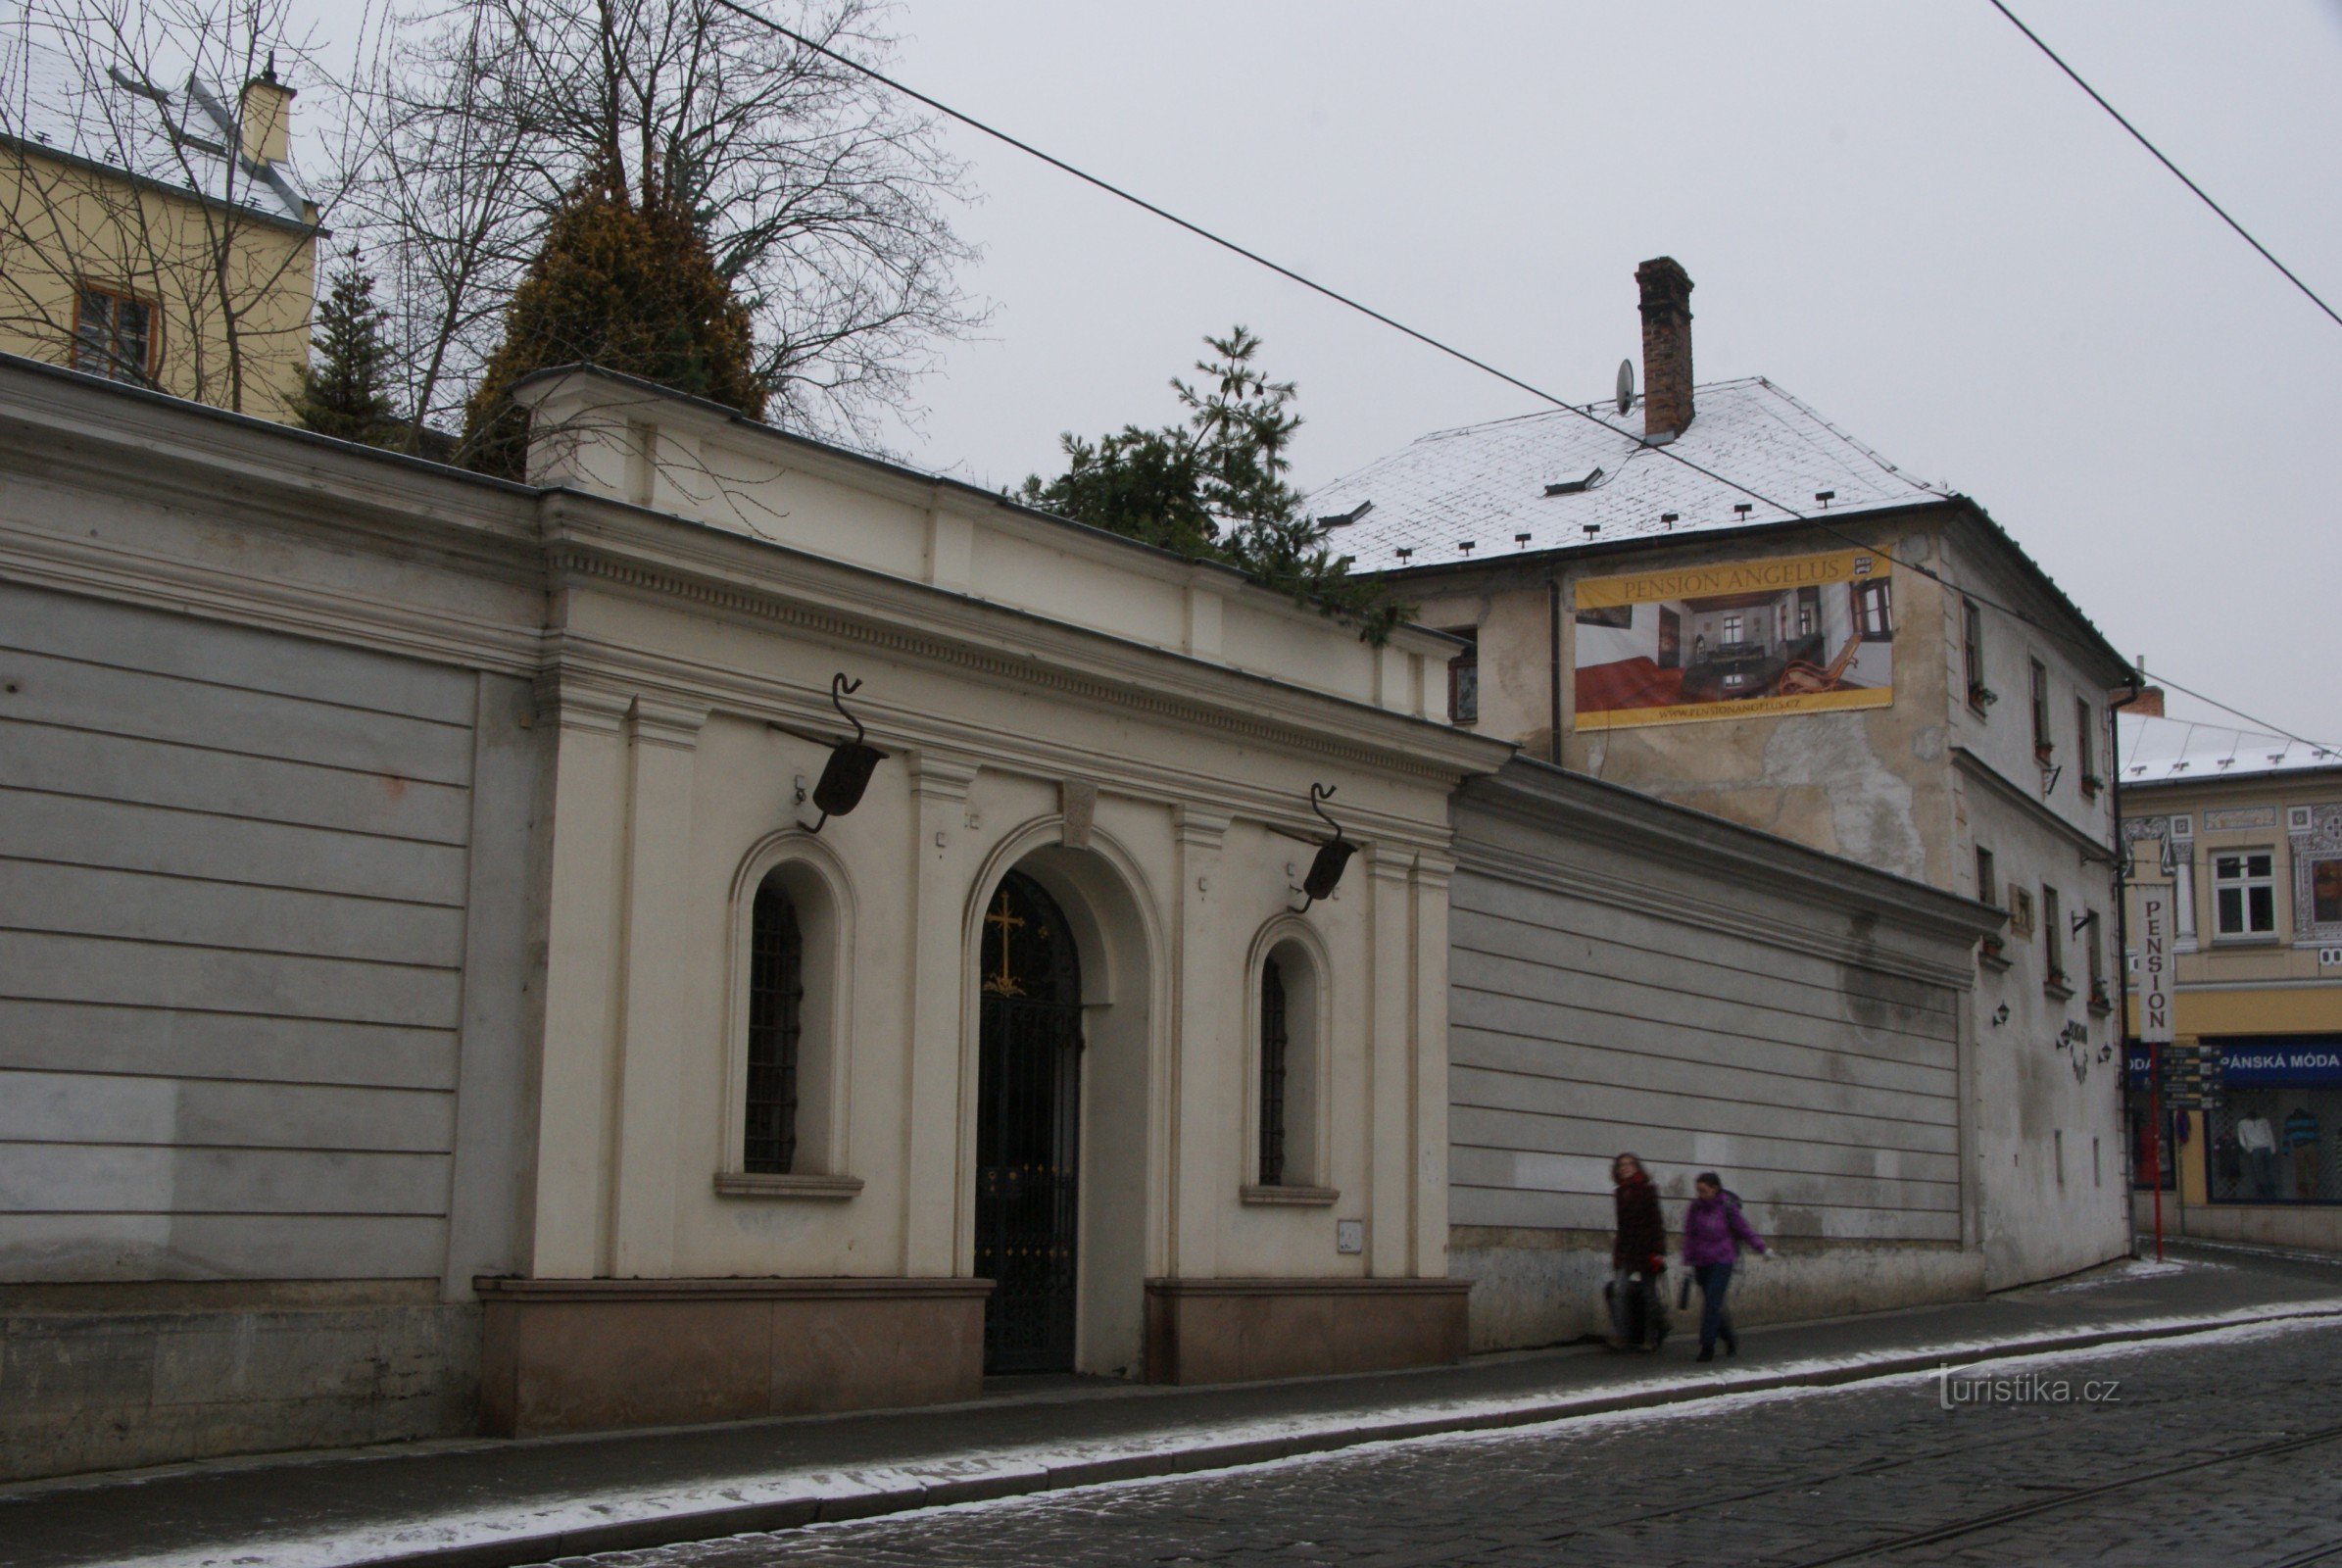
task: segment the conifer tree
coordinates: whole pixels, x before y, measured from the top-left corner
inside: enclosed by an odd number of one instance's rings
[[[1187,423],[1149,431],[1131,425],[1093,444],[1068,433],[1060,437],[1068,469],[1051,481],[1029,476],[1018,496],[1024,503],[1195,558],[1220,560],[1299,603],[1356,626],[1363,640],[1379,645],[1413,612],[1378,580],[1354,575],[1347,556],[1337,556],[1325,545],[1323,526],[1303,514],[1300,497],[1289,485],[1287,449],[1302,420],[1293,410],[1295,384],[1270,380],[1254,364],[1261,340],[1240,324],[1226,337],[1205,337],[1214,357],[1196,364],[1197,385],[1175,378],[1170,385],[1188,414]]]
[[[384,314],[372,302],[373,281],[354,256],[338,270],[325,301],[318,308],[311,358],[294,413],[303,427],[337,438],[378,446],[396,445],[405,430],[387,395],[388,350],[382,336]]]
[[[751,317],[716,269],[693,216],[654,186],[636,203],[620,181],[605,172],[588,180],[551,221],[542,250],[512,298],[504,336],[467,407],[463,454],[472,467],[516,478],[524,466],[528,420],[509,395],[513,384],[539,368],[588,362],[761,416],[766,394],[754,369]]]

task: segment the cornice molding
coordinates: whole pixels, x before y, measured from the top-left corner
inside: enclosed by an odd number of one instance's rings
[[[1845,961],[1877,962],[1878,950],[1830,941],[1817,945],[1797,934],[1712,915],[1703,907],[1650,895],[1638,885],[1537,851],[1535,838],[1508,837],[1502,844],[1472,835],[1469,818],[1478,811],[1537,833],[1578,838],[1637,855],[1706,882],[1728,877],[1755,890],[1836,909],[1960,949],[1964,959],[1956,969],[1906,954],[1898,957],[1916,977],[1968,986],[1974,975],[1964,956],[1979,937],[2002,929],[2007,913],[1974,901],[1685,808],[1537,764],[1516,762],[1495,778],[1469,781],[1457,799],[1455,852],[1459,866],[1497,876],[1539,878],[1558,891],[1606,899],[1651,913]]]
[[[1659,896],[1644,884],[1540,857],[1534,858],[1518,849],[1458,838],[1457,870],[1557,894],[1780,950],[1963,992],[1975,988],[1975,969],[1967,960],[1971,949],[1946,942],[1961,955],[1961,961],[1937,963],[1917,956],[1781,926],[1778,923],[1737,918],[1712,906]],[[1840,906],[1844,913],[1878,913]]]
[[[2111,845],[2098,842],[2042,802],[2027,793],[1968,747],[1955,743],[1949,748],[1955,766],[1963,775],[1982,783],[1998,797],[2023,810],[2034,823],[2065,839],[2080,853],[2085,862],[2112,865],[2116,852]]]
[[[704,563],[659,559],[617,549],[615,541],[562,537],[548,553],[556,583],[586,579],[759,622],[786,625],[834,643],[863,645],[912,660],[951,665],[997,684],[1035,689],[1123,712],[1136,711],[1284,749],[1313,752],[1366,769],[1448,784],[1466,775],[1492,770],[1513,748],[1437,724],[920,585],[811,557],[809,564],[854,578],[854,609],[811,598],[812,582],[752,584],[715,575]],[[1005,641],[1005,619],[1026,646],[1047,645],[1021,657],[979,644]]]

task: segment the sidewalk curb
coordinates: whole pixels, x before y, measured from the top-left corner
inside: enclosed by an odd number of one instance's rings
[[[1238,1439],[1161,1452],[1032,1466],[915,1486],[749,1503],[569,1528],[541,1534],[346,1559],[345,1568],[519,1568],[560,1558],[676,1545],[735,1535],[862,1519],[931,1507],[1248,1465],[1388,1442],[1478,1430],[1491,1431],[1783,1388],[1827,1388],[1936,1370],[1955,1354],[1973,1361],[2176,1338],[2220,1329],[2295,1321],[2342,1319],[2342,1306],[2322,1306],[2033,1335],[1986,1345],[1954,1345],[1802,1372],[1725,1374],[1708,1383],[1598,1395],[1564,1396],[1501,1410],[1402,1419],[1281,1437]]]

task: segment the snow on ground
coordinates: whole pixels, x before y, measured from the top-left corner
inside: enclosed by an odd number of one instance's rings
[[[676,1519],[746,1505],[864,1497],[969,1480],[1026,1482],[1028,1494],[1046,1489],[1049,1471],[1105,1460],[1142,1458],[1259,1440],[1360,1438],[1325,1451],[1232,1467],[1251,1471],[1317,1462],[1393,1443],[1491,1442],[1559,1430],[1594,1431],[1623,1423],[1687,1419],[1752,1405],[1825,1396],[1847,1384],[1732,1389],[1733,1379],[1814,1379],[1923,1355],[1966,1373],[1977,1367],[2157,1352],[2335,1326],[2342,1321],[2342,1301],[2311,1305],[2271,1320],[2267,1307],[2069,1326],[2060,1336],[2101,1332],[2183,1334],[2178,1338],[1995,1355],[1995,1350],[2040,1338],[2037,1333],[1732,1368],[1715,1373],[1668,1372],[1568,1394],[1549,1393],[1504,1398],[1432,1400],[1391,1406],[1370,1413],[1314,1414],[1259,1421],[1194,1425],[1107,1440],[1005,1449],[897,1466],[740,1475],[677,1487],[601,1492],[513,1508],[458,1511],[329,1534],[173,1551],[128,1560],[121,1568],[329,1568],[392,1555],[500,1541],[546,1540],[564,1532],[623,1521]],[[1370,1435],[1434,1420],[1497,1421],[1551,1409],[1551,1420],[1377,1440]],[[1683,1396],[1670,1402],[1634,1409],[1571,1414],[1569,1408],[1633,1396]],[[1940,1375],[1941,1365],[1864,1380],[1862,1388],[1894,1381],[1926,1382]],[[1160,1485],[1178,1479],[1157,1476],[1098,1486]],[[1011,1496],[944,1506],[982,1507],[1019,1500]]]
[[[2041,1294],[2063,1294],[2192,1272],[2230,1270],[2234,1266],[2204,1259],[2164,1259],[2134,1258],[2095,1271],[2088,1277],[2041,1288]]]

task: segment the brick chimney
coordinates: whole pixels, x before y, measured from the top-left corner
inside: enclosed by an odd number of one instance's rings
[[[2139,688],[2135,698],[2127,703],[2121,700],[2127,694],[2119,691],[2111,695],[2120,706],[2118,710],[2128,715],[2165,717],[2165,690],[2158,686],[2149,685]]]
[[[1693,418],[1693,376],[1688,297],[1693,285],[1683,268],[1673,258],[1661,257],[1643,262],[1635,272],[1640,289],[1643,346],[1644,420],[1646,437],[1680,434]]]
[[[247,161],[260,166],[283,162],[289,151],[290,107],[295,91],[277,79],[272,53],[263,74],[245,83],[240,96],[238,120],[240,150]]]

